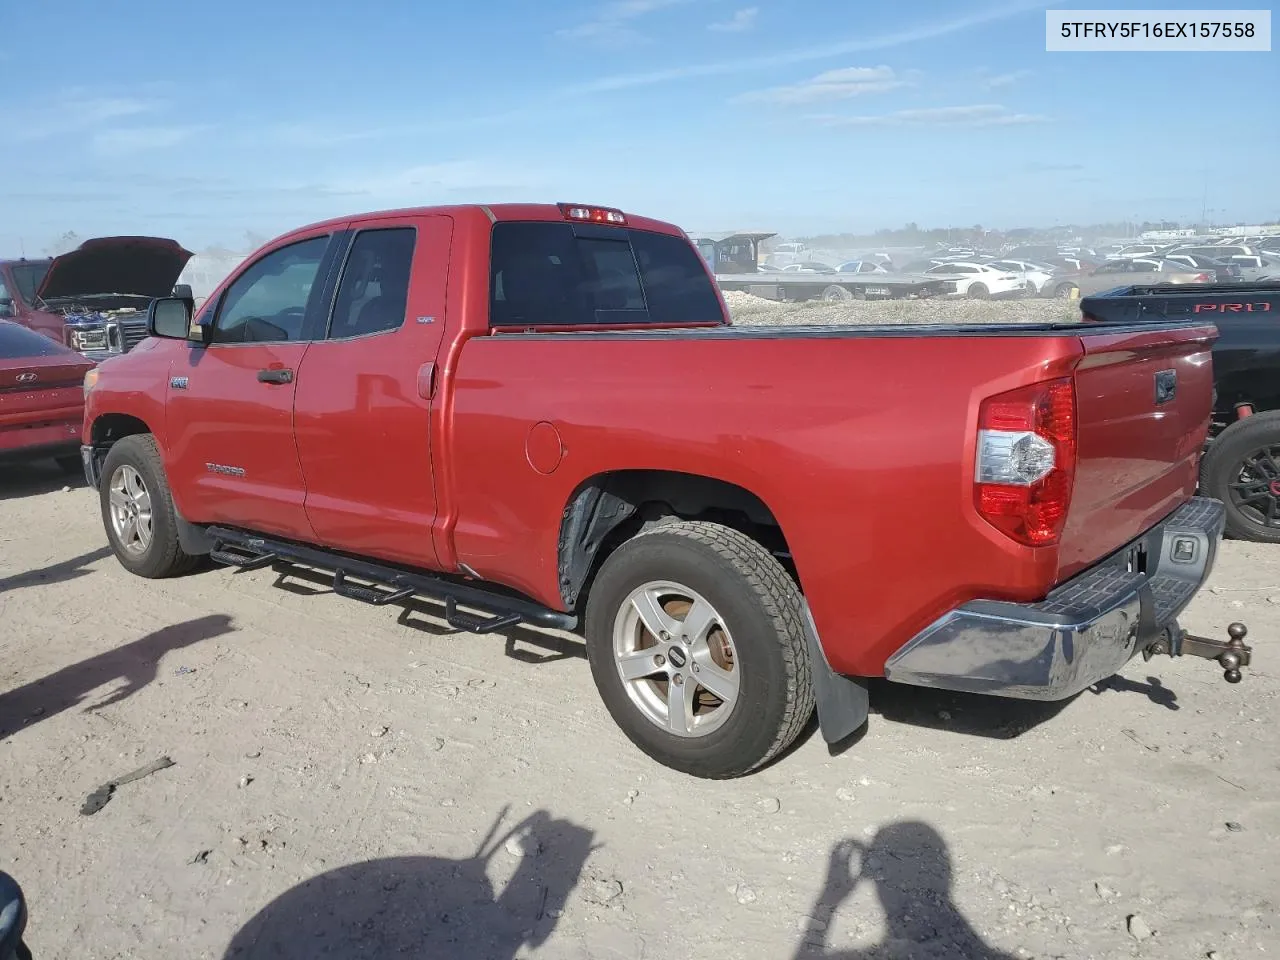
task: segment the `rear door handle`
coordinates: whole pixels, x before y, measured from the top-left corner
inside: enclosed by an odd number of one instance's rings
[[[292,382],[293,378],[293,370],[286,368],[270,368],[260,370],[256,373],[258,382],[273,384],[286,384]]]

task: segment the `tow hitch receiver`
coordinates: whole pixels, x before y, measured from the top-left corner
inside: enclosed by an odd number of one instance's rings
[[[1250,665],[1252,648],[1244,643],[1248,628],[1242,623],[1236,622],[1229,625],[1227,632],[1230,640],[1222,641],[1191,635],[1176,625],[1168,628],[1162,636],[1143,650],[1144,660],[1150,660],[1152,656],[1159,655],[1179,656],[1188,655],[1217,661],[1224,671],[1224,679],[1230,683],[1238,683],[1242,680],[1241,668]]]

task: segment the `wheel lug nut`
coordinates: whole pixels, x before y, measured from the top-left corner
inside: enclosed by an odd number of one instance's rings
[[[655,665],[660,667],[666,664],[666,658],[663,654],[658,654],[654,656],[653,661]]]
[[[672,678],[672,682],[677,686],[681,686],[683,683],[683,676],[677,672]]]
[[[668,641],[670,638],[670,634],[665,631],[660,631],[659,635],[659,639],[663,641]]]
[[[694,663],[691,668],[693,673],[698,673],[700,669],[698,665]]]

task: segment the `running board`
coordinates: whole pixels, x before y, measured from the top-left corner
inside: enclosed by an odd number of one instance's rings
[[[474,633],[490,633],[523,623],[554,629],[575,630],[579,621],[575,615],[552,610],[531,600],[425,572],[407,570],[307,545],[277,540],[235,529],[211,526],[205,532],[215,546],[208,556],[216,562],[246,570],[277,564],[294,564],[334,571],[333,590],[339,596],[378,606],[389,604],[415,597],[444,602],[446,623],[457,630]],[[461,612],[457,608],[460,603],[481,612],[482,616]],[[350,583],[347,577],[355,577],[371,585]]]

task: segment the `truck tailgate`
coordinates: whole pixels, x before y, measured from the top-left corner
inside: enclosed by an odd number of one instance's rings
[[[1212,404],[1213,374],[1210,351],[1218,331],[1211,325],[1161,324],[1143,332],[1109,332],[1104,328],[1080,336],[1085,354],[1076,369],[1078,458],[1072,498],[1059,555],[1059,577],[1065,579],[1138,536],[1189,498],[1196,488],[1199,457],[1207,435]]]

